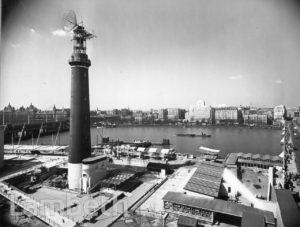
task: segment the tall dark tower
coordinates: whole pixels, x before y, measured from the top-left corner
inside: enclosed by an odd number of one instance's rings
[[[71,69],[71,102],[70,125],[70,147],[68,161],[69,159],[68,168],[68,179],[69,189],[81,189],[82,165],[82,160],[88,157],[90,157],[91,153],[90,118],[89,89],[89,79],[88,70],[91,65],[91,61],[88,59],[88,55],[86,53],[86,40],[94,37],[95,36],[85,30],[83,26],[78,25],[74,21],[73,32],[73,53],[69,62]]]

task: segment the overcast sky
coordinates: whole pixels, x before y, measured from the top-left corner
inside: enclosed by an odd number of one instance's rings
[[[76,12],[78,21],[83,21],[88,31],[95,31],[97,38],[88,41],[88,55],[92,62],[89,72],[90,77],[90,102],[91,108],[107,109],[128,107],[132,109],[145,109],[167,107],[180,107],[187,108],[201,99],[210,105],[228,104],[233,105],[273,106],[279,104],[290,106],[299,106],[300,88],[300,9],[297,1],[263,0],[119,0],[85,0],[81,1],[67,0],[4,0],[2,4],[3,9],[2,16],[1,67],[0,109],[10,102],[14,107],[28,106],[31,102],[40,109],[50,109],[54,104],[58,107],[70,107],[70,67],[68,63],[72,50],[71,35],[62,30],[62,18],[64,13],[71,9]]]

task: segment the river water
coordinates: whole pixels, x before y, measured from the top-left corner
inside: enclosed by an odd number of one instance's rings
[[[132,142],[135,140],[148,140],[152,142],[157,142],[161,143],[163,139],[170,139],[171,147],[182,153],[190,153],[195,155],[199,154],[199,147],[202,146],[221,150],[220,157],[223,158],[229,153],[233,152],[254,153],[277,155],[281,153],[282,149],[280,143],[282,131],[277,129],[252,128],[242,127],[215,127],[193,128],[189,128],[166,126],[143,126],[139,127],[128,127],[108,128],[104,128],[103,131],[104,136],[110,138],[110,140],[119,140],[128,142]],[[91,141],[94,146],[101,139],[102,129],[96,128],[91,128]],[[187,133],[200,134],[203,132],[211,135],[211,138],[191,137],[176,137],[176,133]],[[65,145],[69,143],[69,132],[60,133],[60,135],[56,144]],[[47,136],[39,138],[39,144],[46,144],[51,145],[55,139],[55,135],[53,136]],[[32,144],[31,140],[27,141],[23,141],[22,144]]]

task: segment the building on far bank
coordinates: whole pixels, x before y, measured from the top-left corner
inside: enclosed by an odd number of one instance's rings
[[[22,124],[27,123],[25,124],[38,123],[56,121],[65,121],[69,120],[70,113],[70,109],[57,109],[54,104],[53,109],[49,110],[41,110],[34,106],[32,103],[26,108],[23,106],[19,107],[21,108],[17,108],[13,107],[9,102],[8,106],[4,107],[3,111],[1,111],[2,120],[2,124]]]
[[[268,115],[263,109],[253,108],[245,108],[243,111],[243,120],[245,125],[267,125],[268,123]]]
[[[196,105],[189,108],[188,114],[186,114],[185,119],[190,122],[208,123],[212,123],[212,118],[213,120],[212,113],[212,107],[210,106],[205,105],[205,102],[201,100],[199,101],[198,101]]]
[[[117,109],[113,109],[112,111],[112,115],[115,116],[119,115],[120,113],[121,112]]]
[[[299,114],[299,110],[300,108],[298,107],[293,107],[289,108],[286,108],[287,117],[292,118],[298,118],[300,117]]]
[[[143,111],[139,110],[138,110],[134,112],[134,116],[135,122],[139,123],[140,124],[146,120],[146,115]]]
[[[158,120],[164,121],[168,119],[167,118],[168,113],[167,109],[159,109],[158,112]]]
[[[177,108],[168,108],[167,111],[167,119],[170,121],[174,121],[183,120],[185,117],[185,110]]]
[[[150,111],[152,115],[152,116],[155,121],[158,120],[159,112],[159,110],[155,110],[151,109],[151,111]]]
[[[239,115],[240,117],[239,111],[237,107],[217,107],[219,108],[215,108],[214,113],[214,117],[216,125],[217,124],[238,124],[239,122]]]
[[[277,105],[279,106],[275,106],[274,109],[274,122],[272,123],[276,124],[280,124],[282,121],[283,120],[286,118],[286,107],[283,105]]]

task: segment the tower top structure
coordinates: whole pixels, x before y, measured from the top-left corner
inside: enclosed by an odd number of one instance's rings
[[[86,31],[83,26],[79,26],[79,24],[73,31],[73,49],[73,53],[81,53],[86,54],[86,40],[89,39],[94,38],[95,36],[95,35]]]
[[[72,66],[79,66],[88,67],[92,64],[91,63],[86,54],[86,40],[89,39],[96,37],[95,35],[87,31],[82,24],[80,26],[77,22],[76,16],[75,12],[71,10],[72,11],[70,11],[64,15],[64,26],[63,26],[66,31],[72,31],[73,33],[73,37],[71,41],[73,41],[73,51],[70,61],[69,59],[69,64]]]

